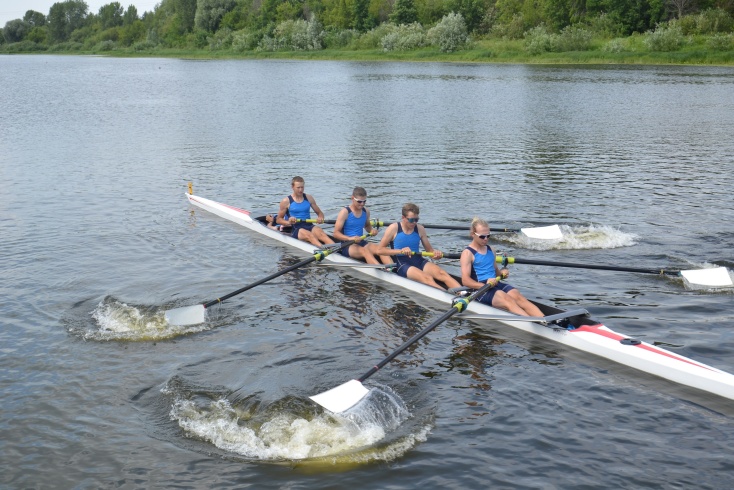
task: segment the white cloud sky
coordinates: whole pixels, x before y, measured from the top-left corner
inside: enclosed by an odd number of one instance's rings
[[[64,0],[0,0],[0,28],[4,27],[7,21],[22,18],[27,10],[35,10],[47,16],[50,9],[53,4]],[[140,16],[146,11],[153,11],[155,7],[161,0],[117,0],[126,10],[129,5],[135,5]],[[97,14],[102,6],[110,3],[116,0],[85,0],[89,8],[89,12]]]

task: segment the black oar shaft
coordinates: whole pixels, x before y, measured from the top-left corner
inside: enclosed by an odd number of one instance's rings
[[[392,353],[359,378],[357,380],[361,383],[395,358],[413,344],[422,338],[442,323],[454,315],[464,310],[470,301],[471,301],[493,287],[493,284],[487,284],[466,298],[458,298],[450,310],[446,312],[440,317],[429,325],[406,341]]]
[[[461,226],[453,225],[443,225],[423,224],[423,227],[429,229],[442,229],[449,230],[468,231],[470,226],[466,225]],[[505,232],[519,232],[522,230],[518,228],[505,228],[493,227],[491,231],[500,233]],[[388,226],[393,223],[376,220],[372,219],[370,223],[374,226]],[[295,222],[303,222],[316,223],[316,219],[299,219]],[[336,220],[324,220],[322,224],[335,224]]]
[[[347,241],[335,248],[317,252],[311,257],[272,274],[246,286],[214,300],[208,302],[203,305],[205,309],[222,302],[232,297],[242,293],[254,287],[264,283],[315,261],[319,261],[334,252],[350,246],[356,242],[354,241]],[[363,235],[360,239],[365,239],[367,235]]]
[[[611,266],[591,264],[585,264],[561,262],[536,260],[528,259],[523,259],[511,257],[506,257],[508,264],[519,264],[536,265],[588,269],[628,272],[653,274],[660,275],[664,274],[678,276],[681,270],[661,269],[651,269]],[[444,253],[443,257],[447,259],[459,259],[462,254],[452,253]],[[498,255],[497,262],[501,262],[504,258]]]
[[[292,271],[317,260],[316,257],[311,257],[279,271],[230,293],[226,295],[206,303],[202,306],[206,308],[222,302],[232,297],[240,294],[252,288]]]
[[[657,274],[679,275],[680,270],[653,269],[637,268],[588,264],[584,264],[561,262],[523,259],[508,257],[508,263],[512,263],[534,265],[554,266],[559,267],[575,268],[603,270],[640,273]]]

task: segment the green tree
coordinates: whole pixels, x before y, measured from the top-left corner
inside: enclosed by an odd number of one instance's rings
[[[25,14],[23,20],[28,23],[33,27],[41,27],[46,25],[46,16],[39,12],[32,10],[28,10]]]
[[[98,16],[101,23],[102,29],[106,29],[123,25],[123,19],[124,9],[119,2],[112,2],[102,6],[99,10]]]
[[[353,14],[354,24],[354,29],[362,32],[367,30],[370,23],[369,20],[369,0],[354,0]]]
[[[7,43],[12,43],[19,42],[25,39],[31,29],[31,25],[27,22],[21,19],[16,19],[6,22],[3,32],[3,37]]]
[[[417,22],[418,18],[414,0],[396,0],[392,14],[390,16],[390,20],[397,25],[404,24],[408,25]]]
[[[123,20],[122,25],[124,26],[128,26],[132,24],[139,19],[137,9],[134,5],[129,5],[123,16]]]
[[[445,3],[447,11],[461,14],[461,16],[469,32],[473,31],[479,26],[483,19],[487,9],[487,7],[484,0],[445,0]]]
[[[50,9],[49,14],[47,18],[49,31],[49,35],[52,41],[57,42],[67,41],[71,37],[71,33],[76,29],[83,27],[88,13],[88,5],[82,0],[65,0],[67,1],[54,3]]]
[[[211,32],[215,32],[219,27],[221,21],[225,14],[233,10],[236,6],[236,0],[197,0],[197,5],[195,19],[195,27],[204,31]]]

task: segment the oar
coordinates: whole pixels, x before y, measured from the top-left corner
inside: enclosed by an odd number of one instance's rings
[[[240,294],[252,288],[313,262],[322,260],[329,255],[335,252],[347,247],[360,240],[366,239],[368,235],[365,235],[354,241],[347,241],[336,247],[316,251],[313,256],[288,267],[230,293],[221,297],[203,304],[172,309],[165,312],[165,318],[168,323],[172,325],[182,326],[198,324],[205,322],[205,310],[210,307],[220,303],[232,297]]]
[[[334,413],[340,413],[352,407],[362,399],[369,391],[362,383],[367,379],[409,347],[452,316],[465,310],[470,302],[484,293],[491,288],[494,284],[486,284],[467,297],[455,299],[450,310],[405,342],[401,346],[359,378],[348,382],[325,392],[309,397],[315,402]],[[497,276],[497,280],[502,279]]]
[[[676,276],[685,278],[689,283],[702,286],[713,287],[729,287],[734,285],[727,269],[723,267],[687,270],[661,268],[657,269],[636,268],[615,266],[611,266],[592,264],[583,264],[525,259],[510,257],[497,256],[495,260],[499,263],[536,265],[614,271]],[[450,254],[444,253],[443,258],[456,259],[460,258],[460,254]]]
[[[505,233],[521,233],[530,238],[548,240],[555,240],[562,239],[563,235],[558,224],[541,227],[511,228],[500,228],[492,227],[492,232]],[[470,228],[468,226],[446,225],[440,225],[424,224],[423,227],[431,229],[439,229],[466,231]],[[392,223],[373,219],[370,221],[373,226],[382,227],[390,225]],[[295,222],[317,223],[317,219],[299,219]],[[324,220],[323,224],[335,224],[336,220]]]

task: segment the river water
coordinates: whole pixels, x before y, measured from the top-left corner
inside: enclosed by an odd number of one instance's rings
[[[358,185],[367,188],[372,217],[394,221],[407,200],[421,205],[421,222],[463,224],[480,215],[496,226],[562,225],[565,239],[551,244],[495,233],[492,246],[519,258],[654,268],[734,267],[731,244],[734,239],[734,69],[727,67],[618,67],[272,61],[205,61],[54,56],[0,56],[0,292],[0,396],[0,486],[7,488],[234,488],[590,488],[730,488],[734,480],[734,409],[730,401],[670,383],[525,335],[501,324],[450,319],[366,383],[374,389],[370,400],[346,418],[328,416],[307,397],[360,375],[444,311],[445,306],[346,271],[318,267],[300,269],[211,309],[206,324],[173,328],[161,320],[165,309],[208,301],[305,258],[300,253],[267,241],[234,224],[189,206],[183,194],[189,181],[198,195],[262,213],[274,210],[296,174],[331,219]],[[734,373],[734,293],[695,288],[674,277],[515,264],[509,281],[530,297],[562,307],[583,307],[609,327]],[[468,242],[465,232],[430,230],[433,246],[455,252]]]

